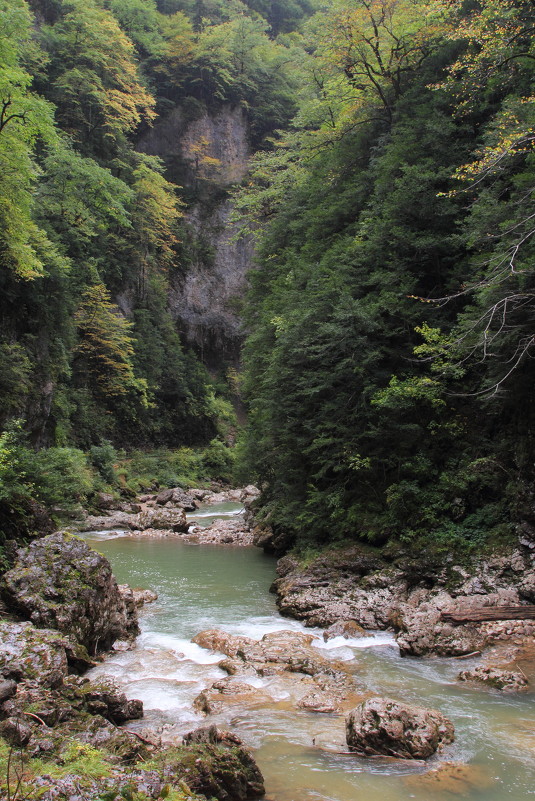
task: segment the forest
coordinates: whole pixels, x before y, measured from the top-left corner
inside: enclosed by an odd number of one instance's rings
[[[534,3],[528,0],[249,0],[0,0],[0,80],[0,543],[33,535],[51,509],[83,502],[102,488],[133,494],[143,486],[118,467],[122,454],[136,451],[138,462],[160,449],[159,487],[204,480],[253,481],[263,489],[256,516],[300,549],[358,540],[384,546],[391,542],[477,549],[504,542],[535,521],[532,379],[533,331]],[[242,236],[255,238],[256,256],[240,309],[243,321],[242,375],[230,383],[225,363],[214,373],[183,337],[169,307],[170,280],[189,271],[197,246],[186,218],[193,203],[210,204],[219,192],[231,199]],[[247,177],[232,188],[192,179],[185,165],[148,155],[136,147],[143,133],[177,107],[186,122],[225,107],[242,109],[252,154]],[[236,437],[236,394],[247,408],[247,422]]]

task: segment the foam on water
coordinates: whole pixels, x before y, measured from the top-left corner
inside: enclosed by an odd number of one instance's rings
[[[108,529],[110,530],[105,530],[81,532],[76,535],[82,539],[88,539],[92,540],[105,541],[129,536],[132,531],[119,529]]]

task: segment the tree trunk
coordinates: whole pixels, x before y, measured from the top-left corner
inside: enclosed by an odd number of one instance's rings
[[[535,605],[528,605],[524,606],[483,607],[465,611],[441,612],[441,619],[447,621],[458,624],[470,622],[535,619]]]

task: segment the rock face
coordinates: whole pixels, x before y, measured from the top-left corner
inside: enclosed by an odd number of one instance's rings
[[[247,123],[243,108],[226,105],[213,114],[205,112],[193,119],[187,119],[180,109],[176,108],[147,132],[137,146],[141,151],[162,157],[171,168],[170,177],[179,184],[194,187],[201,199],[186,215],[192,237],[197,239],[200,246],[195,249],[197,256],[184,276],[178,273],[171,279],[170,308],[188,343],[200,351],[204,360],[214,364],[222,359],[236,361],[242,337],[241,321],[236,309],[236,300],[243,297],[247,285],[246,276],[252,264],[253,247],[249,237],[237,238],[238,226],[231,219],[233,207],[223,190],[243,178],[247,170],[250,151]],[[181,165],[180,174],[173,174],[173,165]],[[219,193],[220,201],[213,202]]]
[[[468,611],[471,607],[521,605],[528,600],[529,577],[535,570],[535,554],[532,549],[520,545],[504,555],[476,560],[469,568],[457,565],[453,561],[427,555],[411,555],[402,551],[384,554],[374,548],[355,546],[323,554],[304,569],[291,554],[279,560],[277,570],[279,577],[271,587],[278,596],[278,607],[282,614],[304,620],[306,625],[328,627],[343,621],[352,620],[367,629],[394,628],[402,655],[461,655],[480,650],[489,644],[512,636],[532,637],[535,632],[535,621],[503,621],[455,625],[441,619],[441,612]]]
[[[454,725],[438,711],[400,703],[393,700],[376,697],[367,700],[354,709],[346,719],[346,739],[349,749],[362,756],[386,755],[407,759],[426,759],[436,752],[441,746],[454,742]]]
[[[4,577],[3,595],[7,603],[21,615],[40,628],[51,628],[72,636],[92,654],[109,649],[115,640],[135,636],[139,631],[134,605],[127,611],[108,561],[82,541],[69,535],[57,533],[36,541],[27,548],[19,550],[16,564]]]

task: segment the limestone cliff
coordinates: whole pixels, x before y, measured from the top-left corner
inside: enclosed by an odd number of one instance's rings
[[[246,116],[240,107],[224,106],[216,112],[204,111],[193,119],[187,119],[181,108],[176,108],[167,116],[159,121],[137,144],[140,151],[161,157],[167,165],[170,178],[183,186],[186,197],[191,196],[191,201],[186,216],[191,243],[184,271],[171,278],[170,307],[185,340],[192,345],[208,365],[214,366],[224,361],[237,362],[242,334],[238,309],[246,287],[246,276],[252,262],[252,242],[247,238],[235,238],[239,228],[231,221],[232,201],[227,194],[230,186],[243,178],[247,170],[250,153]]]

